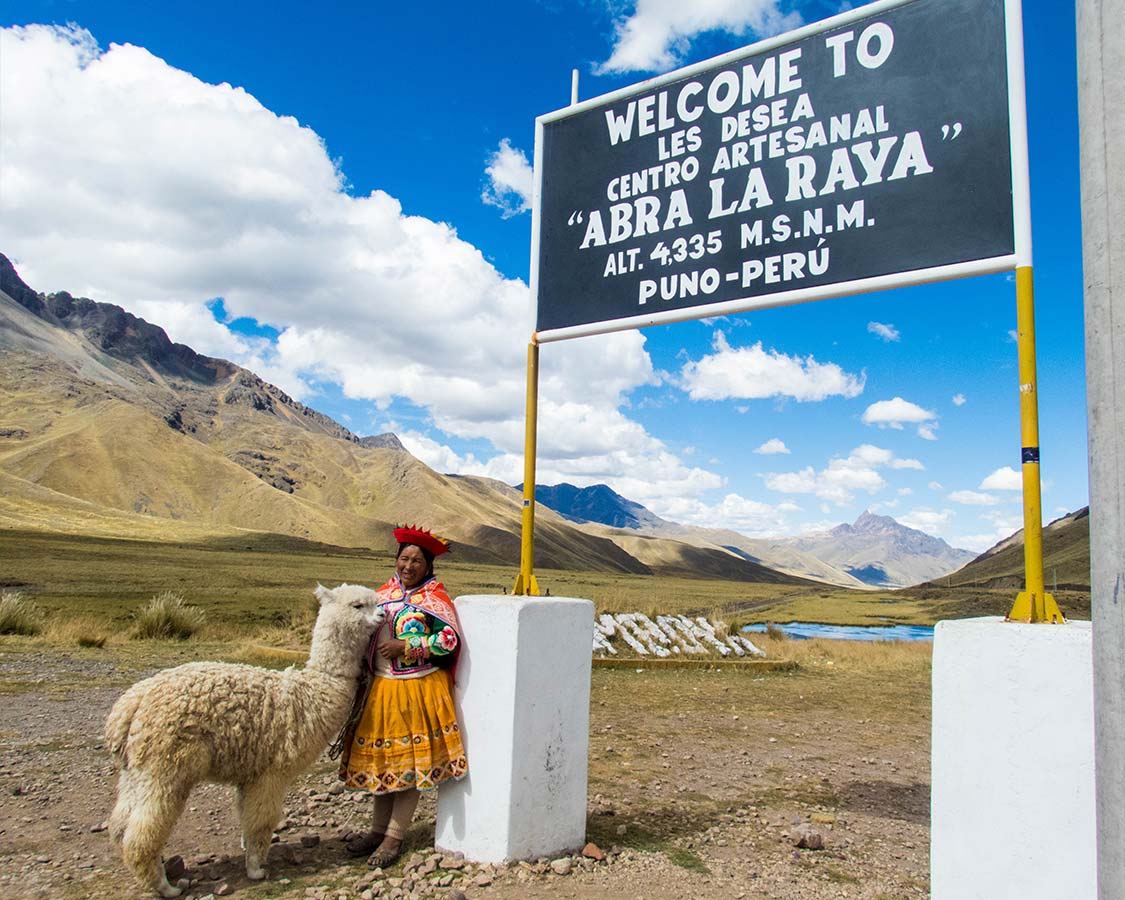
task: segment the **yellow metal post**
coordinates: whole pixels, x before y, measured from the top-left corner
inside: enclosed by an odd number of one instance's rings
[[[533,570],[534,552],[535,465],[536,459],[537,417],[538,369],[539,346],[533,339],[528,346],[527,387],[525,425],[525,452],[522,509],[521,555],[520,570],[515,582],[512,594],[538,596],[540,592]]]
[[[1018,345],[1024,522],[1025,570],[1025,591],[1019,593],[1008,617],[1009,621],[1040,623],[1061,623],[1065,620],[1053,596],[1045,591],[1043,569],[1041,497],[1035,343],[1033,284],[1033,272],[1030,266],[1016,268]]]

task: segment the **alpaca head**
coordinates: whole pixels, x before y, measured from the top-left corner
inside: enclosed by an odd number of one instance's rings
[[[356,678],[360,671],[363,653],[374,630],[382,623],[385,613],[378,605],[378,599],[374,590],[360,585],[341,584],[333,590],[317,585],[315,594],[321,603],[313,632],[309,665],[320,670]]]

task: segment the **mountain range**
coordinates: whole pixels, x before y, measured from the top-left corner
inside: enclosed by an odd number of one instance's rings
[[[853,524],[842,524],[828,531],[812,533],[793,538],[755,539],[729,530],[698,528],[661,519],[639,504],[618,495],[605,484],[580,489],[570,484],[536,486],[536,500],[590,530],[610,537],[643,560],[646,555],[641,537],[685,541],[728,551],[750,561],[763,563],[794,575],[854,588],[897,588],[928,581],[954,571],[975,558],[972,552],[953,548],[943,540],[903,525],[890,517],[864,512]]]
[[[186,540],[253,532],[278,533],[341,546],[387,548],[391,523],[421,521],[451,539],[461,560],[515,565],[519,557],[522,497],[513,487],[485,477],[440,475],[409,454],[394,435],[361,437],[241,367],[172,342],[162,329],[112,305],[60,293],[39,294],[23,282],[7,257],[0,259],[0,526],[121,537]],[[664,540],[650,566],[607,537],[585,531],[542,505],[535,518],[537,567],[646,574],[703,575],[748,581],[799,583],[795,577],[717,549]]]
[[[24,283],[8,258],[0,258],[0,527],[49,530],[105,536],[192,540],[250,532],[279,533],[339,546],[384,548],[392,522],[422,521],[452,540],[462,560],[515,565],[520,554],[521,489],[484,477],[440,475],[411,455],[393,433],[362,437],[234,363],[209,357],[170,340],[164,330],[115,306],[65,293],[40,294]],[[973,557],[937,539],[870,513],[822,534],[770,540],[669,522],[602,485],[584,488],[564,485],[537,486],[536,567],[646,574],[668,574],[778,583],[824,582],[853,588],[896,587],[942,577]]]

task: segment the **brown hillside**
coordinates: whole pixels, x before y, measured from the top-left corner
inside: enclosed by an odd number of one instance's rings
[[[280,534],[345,547],[386,547],[391,522],[422,522],[451,539],[461,559],[516,566],[520,557],[521,497],[514,489],[489,479],[441,475],[424,465],[388,435],[367,441],[235,364],[207,357],[169,340],[164,331],[115,307],[64,294],[39,295],[22,283],[6,258],[0,256],[0,472],[6,491],[0,506],[0,527],[181,540],[205,535],[232,536],[243,530]],[[651,566],[603,535],[585,533],[540,504],[536,511],[536,566],[644,574],[656,571],[749,581],[789,579],[769,569],[724,553],[657,540],[645,553],[657,563]]]
[[[1090,587],[1090,551],[1088,506],[1048,524],[1043,530],[1044,575],[1047,588],[1052,590],[1056,583],[1059,588],[1088,591]],[[968,586],[1021,589],[1024,584],[1024,554],[1023,531],[1019,530],[946,578],[942,578],[931,583],[938,586]]]

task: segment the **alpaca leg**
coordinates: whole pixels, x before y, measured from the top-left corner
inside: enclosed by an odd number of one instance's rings
[[[183,890],[168,884],[161,858],[161,851],[174,825],[181,813],[191,785],[164,785],[143,773],[134,773],[132,777],[132,805],[122,839],[124,861],[141,884],[167,898],[178,897]]]
[[[266,874],[264,866],[273,831],[279,821],[289,780],[267,775],[239,790],[239,802],[247,876],[252,880],[262,880]]]
[[[119,774],[116,803],[109,819],[108,828],[111,839],[117,844],[121,844],[135,801],[135,794],[136,790],[130,770],[124,769]]]

